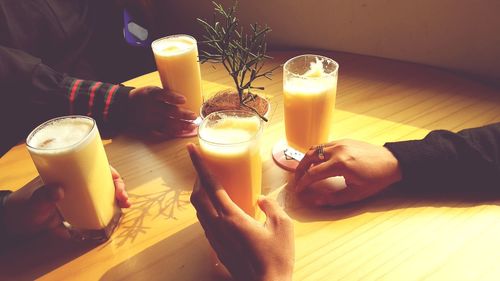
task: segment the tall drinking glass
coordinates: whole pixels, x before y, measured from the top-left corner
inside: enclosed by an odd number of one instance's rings
[[[198,60],[198,52],[196,39],[188,35],[179,34],[165,37],[156,40],[152,42],[152,48],[163,88],[175,93],[182,95],[186,98],[186,103],[180,106],[198,114],[203,101],[202,93],[200,64]],[[188,136],[197,135],[195,133]]]
[[[257,210],[257,199],[261,192],[262,170],[262,163],[260,151],[260,145],[262,129],[262,121],[260,117],[253,113],[235,110],[210,113],[202,122],[199,128],[199,140],[203,158],[206,162],[209,169],[226,190],[231,199],[250,216],[255,217]]]
[[[331,132],[332,118],[336,97],[338,70],[339,66],[338,63],[331,59],[323,56],[306,54],[295,57],[289,60],[284,64],[283,79],[284,105],[286,139],[289,146],[303,153],[307,151],[311,146],[320,144],[329,141],[329,136]]]
[[[56,184],[62,187],[64,191],[64,197],[58,204],[58,209],[64,220],[64,224],[68,229],[73,238],[80,240],[96,240],[103,241],[108,239],[121,218],[121,211],[115,199],[115,189],[107,158],[95,120],[85,116],[67,116],[53,119],[41,124],[30,133],[26,141],[28,150],[37,169],[42,179],[45,184]]]

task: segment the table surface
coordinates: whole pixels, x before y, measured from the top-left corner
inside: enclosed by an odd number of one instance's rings
[[[493,198],[489,201],[451,196],[442,198],[391,191],[366,201],[335,209],[308,209],[285,189],[290,174],[276,166],[271,157],[272,146],[284,138],[282,71],[277,69],[272,80],[259,80],[271,102],[270,121],[265,125],[262,150],[263,160],[263,193],[277,198],[295,222],[296,252],[294,280],[498,280],[500,272],[497,262],[500,258],[500,200]],[[121,135],[105,143],[110,162],[124,177],[133,207],[125,211],[125,216],[109,242],[99,245],[87,245],[61,241],[49,236],[41,236],[0,254],[0,280],[191,280],[212,280],[209,247],[189,200],[195,174],[185,148],[185,143],[198,141],[196,137],[161,141],[147,140],[130,135]],[[457,130],[500,121],[500,90],[458,74],[420,65],[349,54],[329,52],[318,52],[336,59],[340,65],[336,107],[333,119],[333,139],[353,138],[379,144],[390,141],[420,138],[433,129]],[[18,145],[0,159],[0,189],[17,189],[34,179],[37,173],[24,145]],[[222,68],[206,64],[202,66],[203,92],[208,95],[231,86],[231,80]],[[131,86],[161,85],[156,71],[124,83]],[[269,63],[269,67],[283,63],[299,52],[278,52]]]

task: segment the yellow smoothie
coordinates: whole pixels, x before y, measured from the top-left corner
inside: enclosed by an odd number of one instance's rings
[[[251,118],[231,117],[220,119],[214,126],[200,128],[200,144],[203,157],[207,164],[209,169],[226,190],[233,201],[250,216],[255,217],[257,208],[256,206],[258,197],[261,192],[262,170],[262,163],[259,146],[259,138],[261,127],[261,120],[256,116]]]
[[[102,229],[108,225],[114,215],[115,201],[115,194],[114,185],[107,158],[95,121],[90,118],[82,117],[68,117],[51,120],[40,126],[32,132],[27,142],[28,149],[39,173],[45,184],[59,184],[64,190],[64,199],[58,204],[58,208],[64,219],[73,227],[78,229],[97,230]]]
[[[202,95],[200,66],[198,60],[198,55],[197,42],[193,37],[186,35],[173,35],[156,40],[152,43],[152,47],[157,67],[163,87],[175,93],[182,95],[186,98],[186,103],[181,106],[198,114],[203,101]]]
[[[303,75],[292,75],[289,77],[284,77],[284,97],[285,125],[286,137],[288,145],[297,150],[305,153],[311,146],[326,143],[329,139],[331,125],[336,96],[337,77],[324,73],[322,61],[317,61],[310,64],[309,68]]]

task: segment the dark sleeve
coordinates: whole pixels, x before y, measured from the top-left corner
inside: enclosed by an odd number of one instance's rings
[[[399,162],[403,178],[402,183],[411,186],[417,186],[421,188],[440,189],[444,190],[455,189],[474,191],[488,190],[493,191],[500,190],[500,122],[482,127],[463,130],[457,133],[443,130],[432,131],[423,140],[417,140],[387,143],[383,145],[392,152]]]
[[[5,201],[8,195],[12,193],[12,191],[8,191],[0,190],[0,246],[2,245],[6,237],[5,233],[6,231],[4,221],[4,207]]]
[[[3,89],[14,89],[23,88],[28,90],[18,91],[24,97],[14,97],[18,100],[50,106],[51,110],[60,115],[75,114],[87,115],[96,119],[101,129],[115,129],[121,127],[125,123],[126,109],[128,94],[132,88],[107,83],[78,79],[56,71],[44,64],[40,59],[19,50],[0,46],[0,84]]]

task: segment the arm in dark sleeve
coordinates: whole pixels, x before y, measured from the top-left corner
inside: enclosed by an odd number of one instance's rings
[[[403,177],[402,183],[421,188],[427,188],[435,190],[444,190],[457,189],[465,191],[474,191],[489,190],[500,191],[500,122],[482,127],[463,130],[457,133],[443,130],[432,131],[423,140],[417,140],[387,143],[383,145],[393,153],[399,162]]]
[[[0,253],[1,251],[1,245],[2,247],[5,242],[6,238],[6,232],[4,220],[4,206],[6,198],[12,193],[12,191],[8,191],[0,190]]]
[[[97,120],[100,125],[101,129],[115,129],[125,124],[125,110],[129,92],[132,88],[100,82],[78,79],[56,71],[43,63],[40,59],[19,50],[0,46],[0,84],[2,89],[10,89],[9,93],[2,93],[2,95],[12,95],[6,98],[14,106],[20,106],[24,103],[34,103],[46,107],[55,115],[79,114],[91,116]]]

